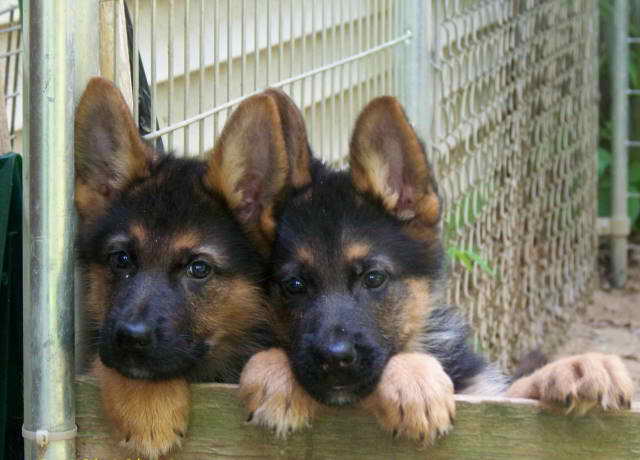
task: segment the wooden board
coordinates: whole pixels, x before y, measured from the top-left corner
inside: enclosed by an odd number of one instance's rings
[[[245,459],[271,458],[286,459],[523,459],[640,459],[640,402],[634,403],[632,410],[618,413],[600,413],[579,417],[557,415],[541,409],[533,400],[458,396],[456,424],[451,434],[431,448],[420,451],[411,441],[395,441],[378,427],[374,419],[359,410],[330,410],[318,417],[311,428],[291,436],[286,440],[279,440],[265,430],[245,424],[246,415],[235,396],[235,385],[193,385],[191,425],[187,441],[181,451],[167,457],[174,460]],[[136,456],[116,448],[101,413],[98,388],[92,379],[81,377],[76,388],[78,437],[77,442],[77,458],[91,460],[134,460]]]

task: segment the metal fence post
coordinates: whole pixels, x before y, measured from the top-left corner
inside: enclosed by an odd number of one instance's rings
[[[613,178],[612,211],[610,227],[612,242],[612,281],[614,286],[622,287],[626,281],[627,271],[627,241],[630,225],[627,207],[628,193],[628,108],[629,104],[628,97],[629,80],[628,75],[629,53],[628,35],[629,21],[627,0],[616,0],[614,15],[614,53],[610,71],[612,76],[613,96],[613,124],[614,128],[613,149]]]
[[[404,75],[404,87],[401,93],[404,97],[402,101],[408,116],[419,136],[425,140],[429,132],[433,118],[433,80],[429,75],[431,60],[429,53],[430,36],[434,31],[433,23],[432,0],[409,0],[405,8],[405,15],[404,19],[405,29],[412,34],[403,52],[404,60],[401,65],[405,66]]]
[[[25,32],[24,51],[24,109],[25,143],[23,242],[24,266],[24,419],[25,455],[27,459],[75,459],[75,415],[73,377],[74,373],[73,272],[74,261],[73,246],[74,225],[73,214],[73,81],[73,2],[69,0],[25,1],[23,5]]]

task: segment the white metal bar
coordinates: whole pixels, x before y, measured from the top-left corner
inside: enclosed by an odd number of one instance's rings
[[[625,284],[627,275],[627,240],[629,223],[629,219],[627,205],[628,195],[628,109],[629,101],[626,93],[629,88],[628,72],[626,71],[629,56],[628,35],[629,27],[628,2],[624,0],[615,0],[614,9],[614,53],[611,70],[613,90],[613,124],[614,128],[613,147],[613,182],[612,205],[612,227],[621,227],[612,236],[612,284],[617,287],[621,287]]]
[[[267,25],[266,29],[267,41],[267,50],[266,73],[266,78],[265,87],[269,86],[271,81],[270,77],[270,73],[272,65],[272,56],[271,33],[271,0],[266,0],[266,17]]]
[[[317,51],[316,28],[316,8],[317,2],[312,0],[311,3],[311,32],[310,36],[311,40],[311,55],[310,60],[312,68],[318,66],[319,53]],[[311,78],[311,86],[310,90],[311,94],[310,101],[310,117],[312,130],[309,134],[311,138],[311,144],[316,145],[316,108],[316,79],[314,74]]]
[[[227,63],[226,82],[226,99],[228,102],[231,98],[231,83],[233,80],[233,44],[232,19],[231,0],[227,0],[227,58],[226,65]],[[228,120],[231,108],[229,106],[226,116]]]
[[[168,13],[168,37],[167,44],[168,66],[168,89],[167,112],[167,124],[172,125],[172,118],[174,95],[174,57],[173,52],[174,20],[174,0],[168,0],[168,4],[169,8]],[[174,131],[170,131],[168,134],[168,151],[174,151]]]
[[[289,69],[289,77],[293,76],[294,72],[295,41],[294,20],[294,1],[290,0],[289,5],[290,5],[289,12],[289,22],[290,26],[289,30],[290,34],[289,39],[289,60],[290,64]],[[292,86],[291,90],[291,94],[294,95],[294,89]]]
[[[327,133],[324,132],[326,120],[326,94],[325,87],[326,73],[320,73],[320,88],[321,86],[320,95],[321,113],[318,134],[320,137],[321,155],[327,155],[326,145]],[[321,43],[322,43],[321,47],[322,65],[326,65],[327,59],[327,40],[326,33],[327,35],[326,18],[326,0],[321,0],[321,12],[322,16],[321,25]]]
[[[5,58],[7,58],[13,56],[18,55],[23,51],[20,49],[12,51],[1,53],[0,54],[0,59]]]
[[[139,29],[139,0],[134,0],[133,24],[132,45],[132,52],[131,61],[133,64],[132,68],[133,86],[132,90],[133,96],[133,114],[135,122],[139,124],[139,73],[140,69],[139,62],[139,37],[138,33]]]
[[[119,40],[119,33],[118,29],[119,21],[119,6],[120,0],[115,0],[117,1],[113,1],[113,51],[113,77],[114,83],[117,83],[118,70],[118,62]]]
[[[271,85],[276,88],[280,88],[284,86],[289,85],[297,81],[317,75],[336,67],[350,63],[399,44],[412,37],[411,31],[407,31],[402,35],[386,43],[381,44],[372,48],[336,61],[327,65],[316,68],[312,70],[281,81]],[[256,93],[257,92],[253,92],[234,99],[209,110],[175,124],[146,135],[144,139],[153,139],[166,134],[173,130],[179,129],[188,124],[190,124],[219,112],[230,108]]]
[[[254,83],[253,87],[254,91],[260,86],[258,78],[260,67],[260,54],[259,31],[259,19],[258,8],[259,0],[254,0]]]
[[[190,52],[191,48],[190,43],[190,29],[189,25],[190,11],[190,0],[184,0],[184,6],[185,10],[184,19],[184,73],[183,114],[184,118],[188,117],[189,98],[190,88]],[[190,131],[190,125],[186,125],[184,131],[183,152],[189,154],[190,147],[189,143]]]
[[[305,14],[306,10],[305,5],[305,1],[303,0],[302,5],[300,9],[301,39],[301,51],[299,71],[301,73],[303,73],[306,66],[306,31]],[[305,78],[300,81],[300,91],[301,89],[300,104],[301,108],[304,112],[305,102],[306,82]]]
[[[150,32],[151,46],[150,70],[151,88],[150,117],[151,117],[150,124],[150,128],[153,132],[157,126],[156,102],[157,90],[156,57],[156,36],[157,10],[157,0],[152,0],[151,5],[152,12],[151,13],[151,28]]]
[[[217,87],[220,80],[219,76],[220,72],[220,22],[221,24],[220,15],[220,9],[219,4],[220,0],[214,0],[214,16],[213,21],[215,25],[214,30],[214,65],[215,69],[213,83],[213,108],[218,104],[218,94]],[[214,130],[214,137],[217,138],[219,131],[219,125],[218,114],[216,113],[213,118]]]
[[[245,89],[245,78],[247,61],[246,56],[246,0],[241,0],[241,66],[240,89],[240,93],[244,95]],[[228,57],[228,62],[231,62],[231,57]]]
[[[198,112],[201,113],[204,109],[204,76],[205,66],[204,55],[205,51],[204,38],[204,16],[205,12],[204,5],[204,0],[200,0],[199,5],[199,12],[200,16],[199,21],[199,75]],[[204,153],[204,145],[205,119],[200,120],[198,133],[199,137],[198,154],[201,155]]]

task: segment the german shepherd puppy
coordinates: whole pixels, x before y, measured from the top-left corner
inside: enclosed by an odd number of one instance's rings
[[[260,287],[264,277],[264,260],[274,228],[273,209],[286,185],[294,178],[288,171],[287,151],[298,141],[288,133],[301,131],[292,127],[303,122],[284,110],[280,92],[268,91],[248,99],[235,110],[213,150],[205,154],[205,160],[179,158],[158,153],[140,137],[122,94],[108,80],[92,78],[77,107],[75,132],[76,154],[76,206],[80,218],[78,248],[86,284],[85,308],[96,339],[97,355],[92,372],[98,377],[105,411],[123,445],[154,459],[179,445],[187,430],[189,405],[189,381],[236,382],[247,357],[270,344],[269,315]]]
[[[352,136],[349,155],[350,170],[337,172],[309,159],[309,149],[298,152],[306,157],[298,164],[310,164],[309,181],[302,187],[294,188],[277,212],[277,228],[271,260],[270,297],[278,308],[281,348],[264,351],[252,357],[242,373],[240,394],[250,413],[250,421],[275,429],[281,435],[307,425],[320,405],[338,406],[358,404],[372,412],[386,429],[424,444],[449,431],[454,415],[454,392],[534,398],[547,402],[569,402],[570,409],[598,405],[606,409],[628,408],[633,391],[631,379],[618,356],[595,354],[581,355],[554,362],[513,383],[495,367],[473,352],[468,343],[470,329],[461,316],[443,301],[447,278],[440,228],[442,205],[437,186],[423,147],[396,99],[382,96],[369,103],[358,118]]]

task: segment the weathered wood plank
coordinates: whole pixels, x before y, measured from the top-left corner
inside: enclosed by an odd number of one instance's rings
[[[235,385],[193,385],[193,407],[189,436],[182,451],[168,457],[173,460],[200,460],[222,458],[335,459],[416,459],[420,458],[439,459],[483,458],[490,459],[537,458],[570,459],[640,459],[640,402],[634,403],[632,410],[614,414],[597,413],[583,417],[567,417],[543,411],[534,401],[498,398],[457,397],[457,415],[455,428],[450,435],[427,450],[418,450],[412,442],[392,440],[390,435],[382,431],[371,417],[358,410],[331,410],[317,418],[312,428],[291,436],[288,440],[278,440],[265,430],[245,424],[245,414],[235,396]],[[98,389],[91,379],[82,377],[77,384],[77,422],[79,429],[77,459],[122,460],[137,458],[115,447],[101,414]]]

